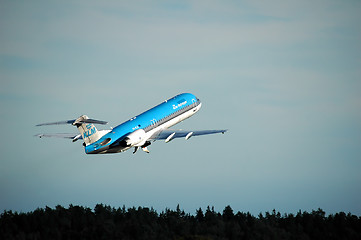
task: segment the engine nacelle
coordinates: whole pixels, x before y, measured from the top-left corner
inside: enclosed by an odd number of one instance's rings
[[[132,147],[141,144],[146,141],[146,134],[144,130],[143,129],[139,129],[129,134],[124,140],[127,146]]]

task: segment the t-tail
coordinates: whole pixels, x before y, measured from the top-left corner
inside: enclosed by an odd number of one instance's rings
[[[94,124],[88,122],[87,120],[89,119],[88,116],[84,115],[82,115],[74,121],[73,125],[76,126],[82,137],[84,141],[85,145],[87,145],[91,144],[95,142],[101,138],[103,134],[100,133],[94,125]]]
[[[80,133],[80,135],[68,134],[38,134],[35,136],[44,137],[58,137],[69,138],[75,141],[82,138],[84,141],[85,146],[93,143],[100,139],[101,137],[110,131],[111,130],[104,130],[98,131],[94,124],[107,124],[107,122],[94,119],[89,119],[87,115],[83,115],[76,119],[48,123],[44,123],[36,125],[37,126],[54,125],[66,124],[70,124],[77,127]]]

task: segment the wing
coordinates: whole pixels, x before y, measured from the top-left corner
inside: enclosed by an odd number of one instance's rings
[[[61,138],[72,139],[73,141],[74,142],[78,140],[78,139],[82,139],[82,136],[80,134],[76,135],[78,134],[64,133],[58,133],[54,134],[40,134],[34,135],[40,138],[45,137],[52,137]]]
[[[166,129],[164,130],[163,130],[154,134],[150,139],[151,140],[165,140],[165,142],[168,142],[174,139],[175,138],[182,138],[184,137],[187,141],[190,137],[195,136],[206,135],[210,134],[223,133],[224,133],[228,130],[200,130],[196,131],[178,130]]]

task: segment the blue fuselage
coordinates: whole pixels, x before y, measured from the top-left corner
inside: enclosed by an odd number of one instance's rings
[[[151,132],[164,125],[175,119],[181,115],[186,113],[196,107],[200,104],[200,100],[190,93],[183,93],[171,98],[152,108],[139,115],[138,115],[119,125],[114,128],[108,133],[103,136],[97,141],[84,147],[87,154],[96,153],[109,153],[122,151],[125,147],[121,144],[123,139],[135,131],[142,129],[147,133]]]

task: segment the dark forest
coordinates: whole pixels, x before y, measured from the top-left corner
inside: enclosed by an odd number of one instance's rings
[[[203,210],[199,208],[194,215],[186,213],[177,206],[176,210],[166,209],[159,214],[152,208],[141,207],[135,208],[115,208],[101,204],[97,204],[94,209],[70,205],[67,209],[59,205],[53,209],[48,207],[39,208],[32,212],[24,213],[5,211],[0,216],[0,239],[122,239],[171,239],[188,240],[219,239],[300,239],[304,240],[311,239],[361,239],[361,218],[350,213],[346,214],[342,212],[326,216],[325,212],[321,209],[310,212],[300,211],[296,214],[281,214],[275,210],[254,216],[249,213],[237,212],[236,214],[230,206],[226,206],[221,213],[214,211],[214,207],[208,207]]]

